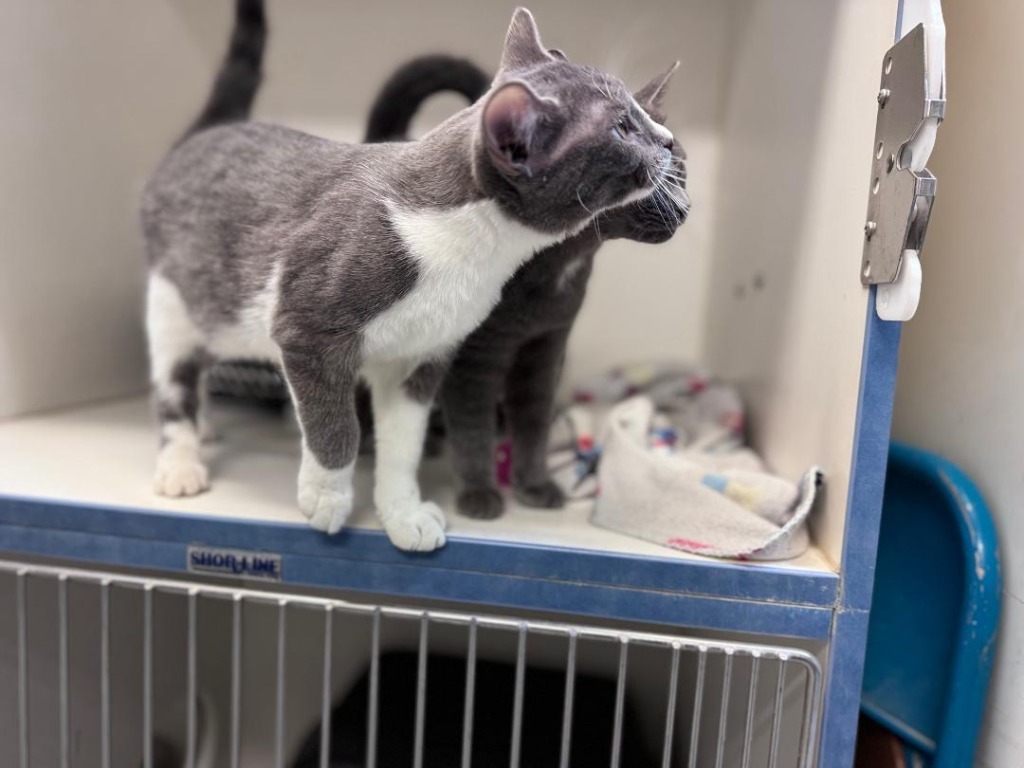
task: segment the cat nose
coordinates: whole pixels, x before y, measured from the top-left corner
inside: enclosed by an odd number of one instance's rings
[[[654,141],[659,145],[671,148],[674,143],[674,138],[673,133],[664,126],[650,120],[650,132],[653,136]]]
[[[674,148],[674,137],[670,136],[663,139],[661,143],[664,148],[670,151]]]

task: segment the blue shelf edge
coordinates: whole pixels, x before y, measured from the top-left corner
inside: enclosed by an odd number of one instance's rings
[[[868,304],[858,400],[858,414],[851,465],[851,481],[848,495],[840,590],[837,596],[835,618],[829,644],[819,768],[848,768],[854,760],[868,626],[889,449],[902,323],[881,320],[875,311],[876,288],[872,287]]]
[[[173,514],[8,496],[0,498],[0,552],[75,560],[89,563],[186,573],[189,546],[271,553],[282,557],[282,584],[320,587],[541,611],[551,611],[689,627],[822,640],[829,635],[839,582],[837,575],[762,564],[692,561],[454,537],[444,549],[426,555],[398,552],[381,532],[352,529],[332,538],[301,525],[257,521],[239,522],[196,515]]]

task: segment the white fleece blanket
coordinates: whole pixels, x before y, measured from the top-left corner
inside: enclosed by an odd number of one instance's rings
[[[552,432],[550,463],[556,480],[571,498],[595,498],[594,524],[669,547],[708,556],[744,559],[786,559],[806,551],[809,541],[806,522],[823,476],[818,467],[810,467],[796,483],[771,473],[759,456],[743,443],[743,407],[734,388],[709,381],[701,372],[676,366],[638,366],[618,369],[575,390],[574,404],[561,413]]]

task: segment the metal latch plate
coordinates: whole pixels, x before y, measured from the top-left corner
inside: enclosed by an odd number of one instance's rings
[[[920,250],[930,216],[936,189],[936,178],[926,169],[913,171],[909,143],[925,120],[931,118],[943,119],[945,100],[928,98],[924,26],[919,24],[889,50],[883,60],[878,102],[872,179],[869,197],[861,271],[861,282],[866,285],[895,282],[899,272],[901,259],[905,250]]]

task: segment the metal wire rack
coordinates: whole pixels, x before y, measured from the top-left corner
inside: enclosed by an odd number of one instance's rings
[[[103,767],[133,765],[154,768],[154,737],[169,718],[161,709],[177,697],[183,702],[177,720],[186,766],[202,768],[203,703],[222,714],[223,737],[212,765],[290,767],[296,744],[320,723],[320,767],[329,766],[332,707],[357,668],[369,668],[365,766],[376,768],[381,735],[394,732],[380,720],[380,662],[383,652],[400,645],[418,653],[418,674],[408,694],[415,702],[414,740],[407,763],[414,768],[432,765],[426,754],[428,653],[438,645],[456,649],[466,666],[462,723],[454,725],[461,743],[461,768],[472,765],[478,658],[503,656],[516,668],[508,765],[519,768],[523,738],[525,670],[534,663],[564,672],[561,740],[553,745],[550,766],[573,767],[575,686],[579,669],[602,667],[615,682],[613,729],[609,735],[612,768],[639,764],[623,751],[623,715],[630,697],[637,705],[658,766],[675,767],[803,768],[815,764],[822,680],[818,658],[801,649],[409,607],[398,607],[189,581],[169,580],[0,561],[0,766]]]

